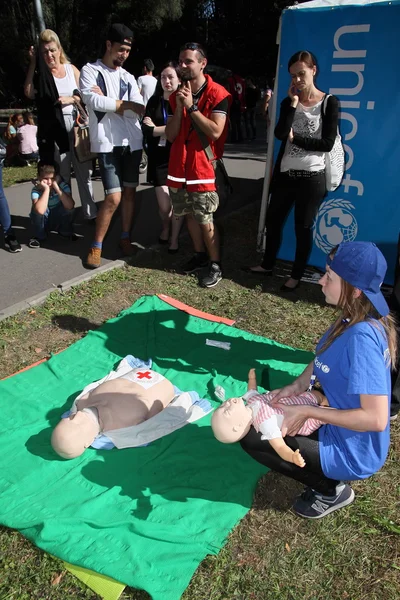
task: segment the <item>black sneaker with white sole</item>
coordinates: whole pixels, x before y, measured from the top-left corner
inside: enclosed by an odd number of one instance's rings
[[[5,247],[9,252],[14,253],[21,252],[22,248],[14,234],[9,234],[5,236]]]
[[[208,261],[207,254],[203,252],[199,252],[194,254],[192,258],[186,263],[182,267],[183,272],[186,274],[190,274],[202,269],[208,265]]]
[[[209,288],[215,286],[221,281],[222,277],[222,270],[219,264],[211,261],[208,274],[201,278],[200,282],[200,286]]]
[[[336,488],[336,495],[332,496],[323,496],[308,486],[304,491],[296,500],[293,506],[293,510],[300,516],[305,518],[314,519],[322,518],[334,511],[344,507],[350,504],[354,501],[355,495],[350,485],[341,482]]]

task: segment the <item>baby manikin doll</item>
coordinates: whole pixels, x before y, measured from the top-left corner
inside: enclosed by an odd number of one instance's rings
[[[144,368],[136,368],[117,378],[104,382],[77,399],[75,406],[69,417],[62,419],[54,429],[51,440],[52,448],[63,458],[75,458],[80,455],[89,447],[100,432],[112,431],[137,425],[155,416],[171,403],[175,395],[174,387],[170,381],[160,374],[150,369]]]
[[[286,444],[281,434],[281,428],[284,418],[283,411],[278,407],[270,405],[272,398],[270,393],[261,394],[257,392],[255,369],[249,370],[248,391],[243,398],[232,398],[224,402],[212,415],[211,426],[216,439],[223,443],[233,443],[242,439],[249,432],[251,425],[262,434],[261,439],[268,440],[272,447],[282,459],[295,464],[300,467],[305,467],[305,462],[298,449],[294,451]],[[279,403],[288,405],[303,404],[329,406],[324,395],[317,391],[309,391],[296,396],[280,399]],[[307,436],[320,427],[322,423],[315,419],[307,419],[297,434]]]

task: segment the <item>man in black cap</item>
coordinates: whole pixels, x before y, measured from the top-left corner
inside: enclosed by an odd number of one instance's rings
[[[85,263],[88,268],[98,268],[101,263],[102,244],[114,213],[120,202],[122,210],[122,230],[120,247],[124,255],[132,255],[132,246],[130,240],[134,207],[135,190],[139,182],[139,166],[142,154],[142,133],[139,119],[144,113],[143,99],[139,91],[135,78],[122,67],[129,55],[132,46],[133,32],[123,24],[113,24],[108,31],[105,54],[94,63],[88,63],[82,68],[80,78],[80,88],[89,112],[89,123],[91,150],[98,153],[99,166],[105,193],[105,200],[98,213],[95,236]]]

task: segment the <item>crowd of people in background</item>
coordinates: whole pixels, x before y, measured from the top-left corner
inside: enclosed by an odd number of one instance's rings
[[[6,154],[3,161],[6,166],[24,166],[40,160],[32,198],[31,214],[32,234],[28,246],[38,248],[47,240],[50,223],[53,231],[62,207],[66,208],[59,192],[71,194],[71,173],[75,174],[83,219],[94,224],[94,240],[84,263],[89,269],[100,266],[103,241],[116,208],[121,204],[122,226],[120,248],[125,257],[134,253],[130,238],[133,219],[135,193],[139,180],[139,167],[147,167],[147,182],[154,186],[161,223],[159,242],[168,246],[168,252],[172,254],[179,252],[179,234],[185,219],[194,242],[196,266],[184,264],[186,273],[198,270],[197,261],[203,268],[208,262],[219,275],[213,279],[213,286],[223,277],[220,263],[218,234],[211,220],[218,205],[213,174],[211,184],[200,183],[188,193],[207,194],[207,203],[211,202],[207,227],[201,223],[197,206],[194,220],[180,207],[181,215],[173,206],[170,193],[178,197],[181,182],[168,178],[168,167],[172,143],[167,134],[167,120],[174,120],[170,107],[170,95],[180,96],[179,87],[185,84],[181,77],[182,64],[169,60],[154,77],[155,67],[150,57],[144,60],[142,74],[136,79],[122,67],[131,49],[133,34],[125,25],[115,24],[110,28],[103,57],[82,67],[82,73],[70,61],[56,33],[48,29],[41,32],[36,49],[33,45],[28,52],[29,62],[24,88],[25,96],[34,103],[36,117],[30,112],[19,112],[11,115],[3,136]],[[224,110],[210,112],[209,119],[216,122],[223,115],[224,125],[219,134],[222,138],[215,148],[216,139],[212,141],[213,160],[221,159],[226,138],[233,143],[257,138],[256,111],[266,114],[261,91],[252,76],[244,78],[225,70],[226,76],[218,87],[230,100],[230,106],[224,106]],[[38,227],[38,201],[46,187],[42,172],[54,168],[54,180],[50,186],[49,202],[45,211],[40,211],[42,226]],[[92,182],[93,168],[97,162],[104,188],[105,199],[98,211],[94,198]],[[206,73],[207,60],[205,50],[199,45],[194,52],[200,56],[197,78],[202,85],[213,80]],[[197,89],[191,92],[195,108],[203,92],[196,98]],[[21,251],[20,245],[8,244],[10,252]],[[189,134],[193,131],[192,120],[198,117],[190,113]],[[210,133],[206,126],[204,134]]]

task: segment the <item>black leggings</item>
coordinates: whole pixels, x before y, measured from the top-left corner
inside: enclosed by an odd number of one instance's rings
[[[321,173],[312,177],[300,178],[293,178],[281,172],[274,183],[266,218],[266,226],[267,232],[265,253],[263,258],[262,267],[268,270],[273,269],[282,238],[282,231],[286,220],[294,203],[295,209],[294,217],[295,223],[296,247],[295,258],[291,274],[292,278],[299,280],[303,276],[312,247],[312,226],[320,205],[326,192],[325,172]]]
[[[318,430],[314,431],[310,436],[303,436],[285,437],[286,444],[293,450],[299,449],[306,463],[305,467],[301,468],[290,462],[283,460],[275,451],[267,440],[261,440],[261,435],[252,426],[249,432],[240,442],[244,450],[253,458],[260,463],[279,473],[296,480],[312,488],[323,495],[332,496],[336,494],[336,486],[339,482],[325,476],[321,467],[319,445]]]

